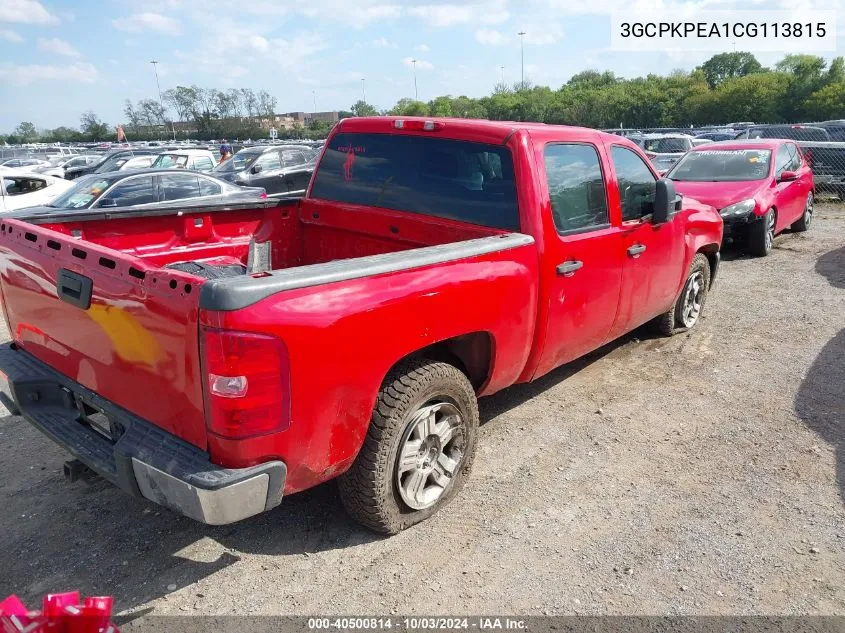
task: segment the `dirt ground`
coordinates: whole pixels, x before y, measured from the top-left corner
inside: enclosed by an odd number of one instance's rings
[[[482,425],[478,458],[470,483],[448,509],[426,523],[386,540],[365,531],[346,518],[332,484],[287,499],[274,511],[236,525],[210,528],[130,497],[104,483],[67,484],[60,473],[65,454],[21,419],[4,414],[0,422],[0,597],[13,592],[32,602],[46,592],[77,588],[86,593],[111,594],[128,620],[146,614],[754,614],[844,614],[845,606],[845,205],[821,205],[809,234],[780,236],[771,257],[759,260],[728,252],[701,322],[694,332],[665,341],[638,332],[530,385],[517,387],[481,401]]]

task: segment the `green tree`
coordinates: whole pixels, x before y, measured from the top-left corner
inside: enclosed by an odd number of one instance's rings
[[[838,83],[832,83],[811,94],[805,103],[805,108],[808,118],[819,121],[823,120],[838,119],[845,118],[845,80]]]
[[[196,109],[196,104],[197,96],[195,87],[177,86],[176,88],[167,90],[162,95],[164,102],[168,104],[176,113],[178,121],[187,121],[192,114]]]
[[[732,52],[718,54],[712,57],[700,67],[710,87],[714,89],[726,80],[761,72],[763,68],[754,55],[748,52]]]
[[[429,116],[429,111],[428,106],[426,103],[407,98],[403,98],[398,102],[390,112],[390,114],[401,116]]]
[[[13,135],[18,138],[20,143],[28,143],[35,142],[39,137],[35,124],[25,121],[19,124],[14,130]]]
[[[112,128],[107,124],[99,119],[99,118],[94,112],[89,110],[84,113],[80,118],[80,128],[82,132],[89,140],[96,141],[102,141],[111,139],[114,135]]]
[[[431,116],[444,117],[453,117],[452,100],[451,96],[440,96],[429,102],[428,107],[429,113]]]
[[[845,58],[838,56],[832,60],[828,69],[827,74],[826,81],[830,83],[839,83],[845,81]]]
[[[369,104],[362,100],[358,100],[356,103],[351,106],[351,111],[353,116],[357,117],[372,116],[376,116],[378,113],[375,107]]]

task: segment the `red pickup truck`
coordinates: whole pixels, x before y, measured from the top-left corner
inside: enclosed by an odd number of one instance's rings
[[[283,497],[338,476],[343,504],[355,518],[376,531],[395,533],[430,516],[454,496],[471,470],[480,422],[476,398],[538,377],[649,321],[666,335],[695,326],[717,270],[723,222],[713,207],[676,197],[671,180],[660,180],[639,148],[623,138],[588,129],[505,122],[381,117],[342,120],[332,131],[304,199],[259,205],[132,211],[61,212],[0,220],[0,293],[12,341],[0,349],[3,402],[97,473],[123,489],[209,524],[230,523],[278,506]]]

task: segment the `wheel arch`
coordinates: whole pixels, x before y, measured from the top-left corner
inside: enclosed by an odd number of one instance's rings
[[[712,243],[700,247],[696,253],[704,254],[707,258],[710,270],[710,276],[708,289],[712,288],[716,276],[719,268],[720,260],[720,248],[718,244]]]
[[[385,374],[386,377],[399,364],[409,359],[417,357],[448,363],[456,367],[467,376],[477,393],[481,391],[488,381],[492,373],[494,351],[495,347],[493,335],[489,332],[480,331],[450,337],[409,353],[396,361]]]

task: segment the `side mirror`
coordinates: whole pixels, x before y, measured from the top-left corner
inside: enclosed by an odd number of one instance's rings
[[[794,181],[798,178],[798,174],[792,171],[782,171],[778,178],[778,182],[787,182]]]
[[[116,200],[109,198],[104,198],[99,202],[98,207],[101,208],[113,208],[117,207]]]
[[[260,164],[255,164],[251,169],[251,173],[253,174],[257,174],[261,172],[263,168]]]
[[[676,205],[676,194],[673,180],[661,178],[656,183],[655,195],[651,220],[653,224],[658,225],[668,222],[674,212]]]

